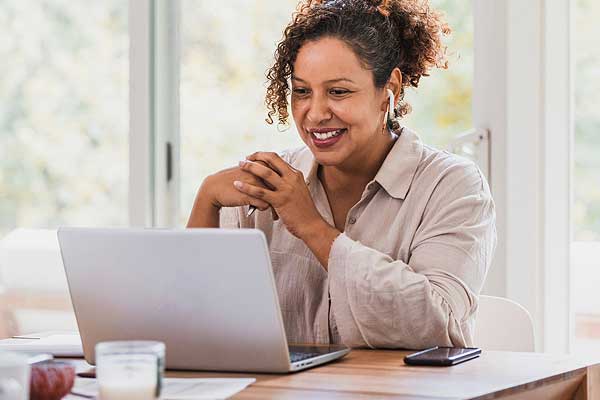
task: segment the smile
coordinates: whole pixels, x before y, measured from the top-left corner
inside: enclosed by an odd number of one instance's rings
[[[316,147],[323,148],[329,147],[333,145],[339,141],[343,134],[347,132],[347,129],[343,128],[336,129],[334,128],[321,128],[317,129],[313,129],[307,130],[311,137],[313,143]]]
[[[320,140],[325,140],[339,135],[345,131],[345,129],[337,129],[339,130],[335,130],[327,132],[312,132],[312,135],[316,138]]]

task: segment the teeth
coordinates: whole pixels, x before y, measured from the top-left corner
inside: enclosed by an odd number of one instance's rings
[[[312,133],[316,138],[320,140],[324,140],[338,135],[341,133],[341,130],[337,130],[335,131],[331,131],[326,133],[322,133],[312,132]]]

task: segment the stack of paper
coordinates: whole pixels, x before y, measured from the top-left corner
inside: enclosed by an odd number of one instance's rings
[[[0,340],[0,351],[11,351],[24,352],[31,354],[45,353],[60,357],[83,357],[83,350],[79,334],[55,334],[39,338],[17,338]]]
[[[218,399],[225,399],[238,393],[251,384],[255,382],[255,378],[244,378],[240,379],[226,378],[165,378],[163,382],[163,387],[161,395],[161,399],[165,400]],[[71,392],[73,394],[64,398],[68,400],[77,400],[83,397],[94,398],[98,395],[98,387],[96,379],[82,378],[76,378],[75,384]]]

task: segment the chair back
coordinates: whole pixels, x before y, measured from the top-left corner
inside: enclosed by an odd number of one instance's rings
[[[516,302],[505,298],[482,295],[479,298],[479,306],[475,326],[475,336],[474,334],[475,345],[485,350],[493,350],[525,352],[531,352],[535,351],[534,327],[532,319],[528,311],[522,306]]]

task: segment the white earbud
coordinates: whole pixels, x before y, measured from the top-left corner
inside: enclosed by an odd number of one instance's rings
[[[393,91],[390,89],[386,89],[389,97],[389,104],[385,119],[385,123],[389,131],[393,133],[399,128],[399,123],[394,119],[395,115],[395,97]]]
[[[393,91],[391,89],[387,89],[387,91],[389,98],[389,107],[388,111],[391,112],[393,112],[395,105],[395,99]]]

